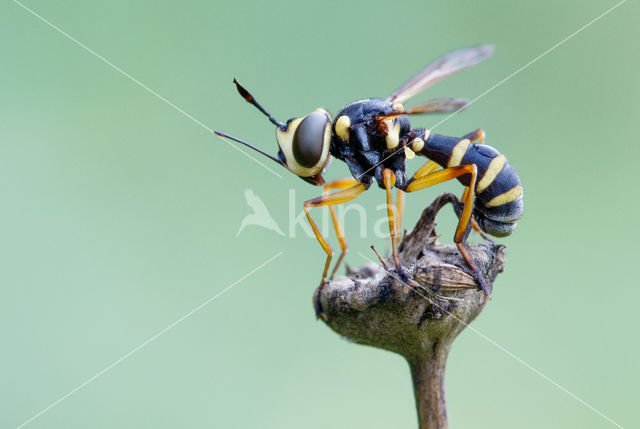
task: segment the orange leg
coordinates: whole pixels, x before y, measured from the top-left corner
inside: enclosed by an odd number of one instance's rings
[[[414,180],[436,171],[441,166],[433,161],[429,161],[416,172],[413,177]],[[462,137],[470,140],[470,142],[478,144],[484,144],[486,135],[484,129],[478,129]],[[480,234],[485,240],[492,241],[491,238],[482,231],[476,221],[471,217],[471,224],[474,230]],[[462,197],[462,201],[465,201],[468,188],[466,188]]]
[[[478,140],[476,144],[484,144],[486,136],[484,129],[478,129],[468,134],[463,137],[469,139],[472,143]],[[475,220],[471,217],[471,224],[474,230],[483,237],[486,241],[493,241],[485,232],[481,230],[481,229]],[[467,189],[465,189],[465,194],[466,196]],[[462,201],[465,197],[463,194]]]
[[[321,285],[324,284],[333,253],[333,250],[319,230],[316,224],[310,215],[309,208],[321,206],[330,206],[345,203],[354,199],[368,188],[363,184],[358,182],[359,183],[347,189],[331,194],[318,197],[304,202],[304,208],[306,216],[311,225],[317,240],[327,254],[327,258],[325,264],[322,276]]]
[[[472,143],[476,141],[476,140],[480,140],[475,144],[484,144],[486,135],[484,130],[482,129],[478,129],[464,136],[463,139],[469,139]]]
[[[340,224],[334,208],[331,204],[329,207],[335,231],[342,251],[333,269],[329,278],[331,280],[334,276],[346,255],[348,249],[343,230]],[[336,180],[328,183],[323,187],[324,195],[328,195],[328,190],[341,189],[347,189],[360,183],[355,178],[351,177]]]
[[[440,165],[435,162],[430,160],[424,165],[419,169],[416,172],[413,177],[414,180],[427,175],[439,169]]]
[[[400,189],[398,189],[396,202],[397,208],[397,244],[399,247],[402,237],[402,221],[405,203],[405,197],[404,192]]]
[[[486,234],[481,229],[475,220],[474,220],[472,216],[470,220],[472,228],[478,233],[486,240],[494,242],[492,241],[490,237]],[[469,187],[466,187],[462,196],[461,200],[464,201],[467,199],[467,194],[469,191]]]
[[[470,223],[473,206],[473,197],[477,176],[477,167],[474,163],[462,166],[446,168],[426,175],[411,181],[404,192],[412,192],[426,188],[458,177],[467,174],[471,174],[471,179],[469,184],[465,190],[463,197],[464,206],[454,236],[454,240],[461,254],[471,269],[475,279],[478,283],[486,296],[489,297],[489,292],[483,277],[469,255],[469,248],[465,241],[466,234]]]
[[[382,173],[383,177],[383,182],[386,190],[388,219],[390,232],[394,263],[398,274],[403,282],[408,283],[410,282],[401,267],[398,256],[397,243],[397,234],[398,230],[396,226],[396,213],[395,208],[392,202],[391,191],[392,188],[395,184],[395,175],[392,170],[385,168]]]

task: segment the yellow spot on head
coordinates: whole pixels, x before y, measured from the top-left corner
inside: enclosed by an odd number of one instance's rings
[[[495,179],[501,171],[505,165],[506,159],[504,155],[499,155],[492,160],[489,165],[486,171],[478,183],[476,188],[476,192],[479,193],[486,189]]]
[[[487,207],[497,207],[514,201],[522,195],[522,186],[518,185],[503,193],[495,197],[484,205]]]
[[[454,167],[459,166],[469,146],[470,142],[468,139],[463,139],[456,144],[453,149],[447,165],[447,167]]]
[[[335,127],[335,131],[338,136],[344,141],[348,142],[349,140],[350,118],[346,115],[342,115],[336,120]]]
[[[414,152],[420,152],[424,147],[424,140],[422,140],[422,139],[418,137],[411,141],[411,147]]]

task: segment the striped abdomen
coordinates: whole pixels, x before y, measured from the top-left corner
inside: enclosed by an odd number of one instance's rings
[[[435,134],[425,130],[414,130],[415,134],[424,144],[419,141],[415,144],[410,144],[410,147],[423,147],[417,153],[427,157],[443,167],[455,167],[460,165],[475,164],[478,172],[475,189],[474,218],[484,231],[495,236],[502,236],[509,235],[515,228],[516,222],[521,218],[523,211],[522,186],[519,177],[503,155],[490,146],[472,144],[469,140]],[[463,185],[468,186],[471,179],[470,175],[465,175],[457,178]],[[425,140],[425,131],[427,135]]]

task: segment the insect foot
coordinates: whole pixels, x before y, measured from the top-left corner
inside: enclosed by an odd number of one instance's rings
[[[324,282],[316,289],[317,293],[314,296],[314,305],[316,317],[317,319],[321,319],[326,322],[328,320],[328,316],[324,313],[322,305],[319,299],[318,298],[321,294],[323,288],[327,283],[328,282]]]
[[[455,245],[438,244],[434,224],[435,216],[442,207],[449,203],[458,204],[458,200],[453,194],[443,194],[424,210],[413,231],[406,235],[399,247],[399,258],[407,276],[407,282],[398,275],[392,257],[377,263],[371,262],[359,269],[352,269],[347,274],[318,288],[314,295],[314,304],[322,310],[323,321],[338,334],[359,343],[398,353],[408,361],[412,375],[421,429],[447,428],[447,419],[444,386],[444,368],[452,342],[463,329],[474,320],[486,305],[485,293],[492,293],[494,280],[503,269],[503,256],[504,246],[488,242],[466,248],[485,284],[486,292],[479,289],[475,276],[470,273],[468,264]]]

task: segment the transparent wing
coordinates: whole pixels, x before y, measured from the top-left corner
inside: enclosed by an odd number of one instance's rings
[[[493,45],[482,45],[458,50],[457,50],[444,55],[419,72],[403,85],[391,94],[387,99],[388,101],[402,103],[425,89],[442,80],[456,73],[471,67],[483,61],[492,55],[494,49]]]
[[[454,112],[465,108],[469,104],[468,100],[460,98],[441,97],[428,100],[417,104],[405,110],[392,112],[388,114],[377,116],[377,119],[386,119],[399,116],[406,115],[442,113]]]

